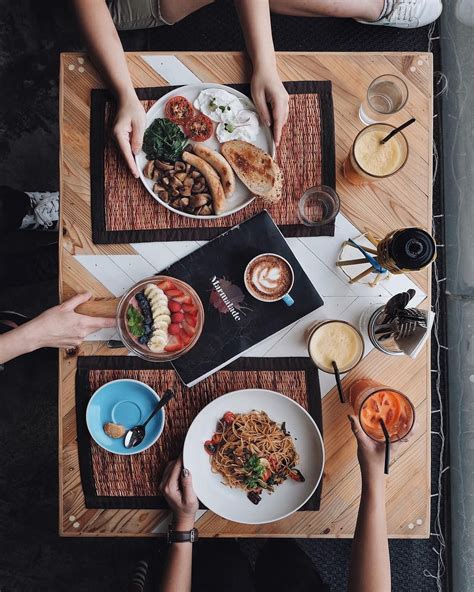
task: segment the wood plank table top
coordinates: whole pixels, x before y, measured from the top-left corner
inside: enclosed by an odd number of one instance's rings
[[[382,237],[395,228],[417,226],[432,231],[432,55],[427,53],[305,53],[277,53],[279,73],[283,80],[332,80],[336,136],[337,189],[342,203],[341,211],[362,232],[369,230]],[[92,306],[98,310],[114,299],[114,294],[79,262],[81,255],[136,255],[133,245],[93,245],[91,232],[89,139],[91,89],[105,86],[86,54],[68,53],[61,56],[60,89],[60,193],[61,197],[60,292],[62,301],[85,289],[91,291],[96,301]],[[416,429],[411,439],[394,449],[387,487],[388,535],[395,538],[429,538],[430,496],[430,346],[429,341],[416,359],[387,356],[373,349],[344,380],[346,386],[359,377],[370,377],[405,392],[415,405],[417,416]],[[322,400],[326,462],[320,512],[298,512],[276,523],[254,526],[229,522],[208,511],[199,518],[197,525],[202,537],[270,536],[293,537],[351,537],[354,531],[360,495],[360,480],[355,443],[347,418],[350,407],[339,403],[336,390],[332,389]],[[155,536],[163,531],[169,513],[162,510],[102,510],[86,508],[80,480],[76,427],[74,384],[77,358],[61,351],[59,377],[59,531],[62,536]],[[341,167],[353,139],[362,126],[356,113],[371,79],[386,73],[398,74],[406,81],[409,91],[408,102],[403,110],[389,119],[391,124],[398,125],[410,117],[417,119],[408,134],[410,153],[407,165],[399,173],[376,184],[356,187],[347,183],[342,175]],[[175,53],[127,53],[127,61],[135,88],[170,84],[144,59],[154,55],[172,56],[203,81],[226,84],[248,82],[250,71],[248,61],[242,53]],[[102,341],[88,341],[80,347],[77,355],[126,355],[126,350],[109,350]],[[430,307],[431,276],[429,269],[412,275],[411,279],[428,295],[423,306]]]

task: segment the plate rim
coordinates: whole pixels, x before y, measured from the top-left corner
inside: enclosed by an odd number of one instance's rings
[[[318,426],[310,413],[294,400],[283,394],[269,389],[255,388],[248,388],[244,389],[238,389],[224,394],[217,397],[207,404],[196,416],[188,429],[183,447],[183,462],[184,466],[188,466],[186,463],[186,454],[189,459],[189,452],[185,452],[188,444],[188,450],[190,445],[188,441],[188,437],[191,427],[198,417],[202,413],[211,405],[220,400],[229,396],[233,396],[237,393],[262,392],[280,397],[285,399],[298,408],[306,415],[316,429],[317,436],[321,445],[322,456],[321,461],[321,469],[316,484],[309,494],[306,499],[293,510],[289,512],[271,520],[247,521],[236,520],[232,517],[226,516],[222,513],[215,512],[205,501],[198,497],[206,507],[220,517],[233,522],[252,525],[259,525],[272,523],[284,519],[298,511],[312,496],[318,487],[323,476],[326,458],[324,443],[323,438]]]
[[[156,398],[158,402],[160,398],[156,391],[150,386],[142,381],[128,378],[121,379],[115,379],[105,383],[98,388],[89,399],[86,409],[85,420],[86,418],[86,424],[89,434],[96,443],[101,448],[112,454],[120,456],[129,456],[141,453],[148,449],[155,444],[163,432],[165,427],[166,415],[164,406],[160,411],[163,412],[163,419],[161,428],[157,435],[149,445],[139,450],[127,449],[124,447],[125,452],[117,452],[108,448],[105,448],[104,445],[97,440],[91,430],[89,424],[89,408],[95,396],[102,390],[110,384],[120,382],[137,383],[147,388]]]
[[[142,168],[139,166],[138,159],[141,154],[145,154],[142,147],[139,152],[133,156],[136,164],[139,175],[139,179],[149,194],[160,204],[172,212],[187,218],[195,220],[212,220],[224,218],[232,215],[240,211],[251,204],[256,198],[250,195],[249,200],[237,207],[222,214],[218,215],[201,216],[181,211],[171,207],[163,201],[153,192],[145,181]],[[244,98],[252,104],[256,111],[256,107],[252,99],[240,91],[224,84],[208,82],[198,82],[190,84],[180,85],[167,93],[160,97],[146,114],[147,119],[157,103],[162,101],[182,89],[196,86],[203,90],[207,88],[221,88],[231,93],[236,94],[237,98]],[[270,128],[261,124],[261,126],[269,136],[271,144],[269,153],[274,159],[276,148],[275,143],[271,134]],[[145,131],[151,123],[145,122]]]

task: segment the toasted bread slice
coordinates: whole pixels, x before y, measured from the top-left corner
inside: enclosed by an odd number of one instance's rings
[[[248,142],[237,140],[233,140],[221,144],[221,152],[231,166],[238,177],[251,192],[252,194],[263,195],[270,193],[273,189],[276,181],[276,173],[275,164],[271,156],[259,148]]]
[[[283,173],[275,161],[274,163],[275,169],[276,174],[275,183],[273,188],[271,192],[265,194],[255,195],[258,198],[262,199],[265,205],[270,205],[279,201],[280,201],[283,195],[283,179],[284,181]]]

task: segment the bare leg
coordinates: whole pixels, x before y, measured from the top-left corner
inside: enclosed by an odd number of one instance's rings
[[[175,23],[183,19],[192,13],[209,4],[213,3],[215,0],[161,0],[160,4],[162,17],[167,23]]]
[[[270,7],[273,12],[286,15],[313,17],[317,16],[328,17],[355,18],[369,21],[373,21],[378,19],[384,7],[384,0],[270,0]]]

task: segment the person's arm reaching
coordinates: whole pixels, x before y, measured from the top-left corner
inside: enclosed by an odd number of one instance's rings
[[[138,172],[134,158],[134,154],[138,153],[141,148],[145,124],[145,112],[135,92],[127,66],[121,42],[106,4],[104,0],[73,0],[77,16],[92,58],[103,74],[117,99],[117,113],[113,130],[114,137],[125,159],[130,170],[134,176],[138,178]]]
[[[272,35],[269,4],[269,0],[235,0],[235,5],[239,16],[247,47],[253,66],[251,85],[252,97],[263,122],[269,126],[273,123],[273,133],[275,142],[278,146],[280,141],[283,127],[288,117],[288,95],[280,79],[277,69]],[[267,104],[271,106],[271,116]]]
[[[65,302],[46,311],[32,320],[0,336],[0,364],[4,364],[16,357],[43,347],[53,347],[66,348],[75,347],[80,344],[87,335],[102,328],[114,327],[116,323],[114,318],[91,317],[76,313],[74,309],[91,298],[90,292],[76,296]]]
[[[357,418],[353,416],[349,416],[353,432],[357,440],[358,448],[358,457],[360,465],[362,481],[362,491],[356,528],[352,545],[348,592],[391,592],[390,562],[387,531],[385,501],[384,444],[375,441],[368,437],[361,428]]]
[[[195,520],[195,515],[198,508],[198,501],[192,485],[192,477],[189,471],[183,467],[182,461],[179,459],[167,465],[160,486],[160,490],[168,503],[173,513],[173,530],[178,531],[189,531],[193,529]],[[167,562],[161,582],[160,592],[191,592],[192,563],[192,542],[180,542],[170,544]]]

